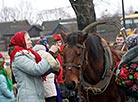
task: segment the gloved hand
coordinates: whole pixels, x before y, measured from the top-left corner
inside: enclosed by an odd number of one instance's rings
[[[42,56],[44,58],[46,58],[49,63],[51,67],[51,70],[58,72],[59,72],[60,64],[58,60],[56,59],[54,59],[54,58],[50,53],[46,52],[44,52]]]
[[[58,46],[56,45],[52,45],[49,50],[50,51],[54,53],[58,52]]]
[[[57,57],[59,53],[58,46],[56,45],[52,45],[50,49],[49,48],[49,52],[54,58],[58,58]]]

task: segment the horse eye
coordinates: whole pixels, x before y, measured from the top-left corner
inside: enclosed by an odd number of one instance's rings
[[[82,47],[78,46],[77,47],[78,49],[82,49]]]
[[[64,70],[66,66],[66,65],[64,63],[62,66]]]
[[[78,49],[76,53],[78,57],[80,57],[82,53],[82,49]]]
[[[80,55],[81,57],[81,53],[77,53],[78,58]]]

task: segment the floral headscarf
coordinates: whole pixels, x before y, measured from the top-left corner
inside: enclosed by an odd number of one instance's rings
[[[132,34],[128,36],[127,35],[126,41],[126,45],[128,48],[129,49],[133,47],[138,45],[138,34]]]
[[[7,81],[8,87],[10,91],[11,91],[13,87],[12,86],[12,78],[8,76],[10,72],[11,75],[11,71],[9,69],[7,72],[5,68],[4,70],[4,67],[5,61],[3,56],[0,52],[0,74],[4,75]]]
[[[27,50],[31,52],[35,57],[36,62],[37,64],[40,60],[41,62],[41,58],[39,54],[35,52],[30,48],[29,49],[26,47],[25,36],[24,38],[26,32],[27,33],[26,31],[19,31],[21,32],[17,32],[12,38],[9,44],[8,55],[9,53],[10,59],[10,65],[11,65],[14,59],[15,55],[17,52],[21,52],[23,50]]]

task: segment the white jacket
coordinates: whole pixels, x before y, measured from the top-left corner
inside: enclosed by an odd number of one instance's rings
[[[43,82],[45,93],[44,93],[46,98],[54,96],[58,96],[57,95],[56,87],[54,82],[55,78],[55,74],[51,73],[46,76],[46,81]]]
[[[56,87],[54,82],[55,78],[55,74],[53,73],[51,73],[46,76],[46,81],[43,82],[44,89],[45,93],[44,91],[45,98],[56,96],[57,96],[57,94]],[[45,51],[46,53],[46,49],[45,46],[41,45],[35,45],[33,49],[35,51],[41,56],[42,56]]]

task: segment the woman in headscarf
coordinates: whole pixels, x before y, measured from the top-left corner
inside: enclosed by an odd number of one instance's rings
[[[11,71],[8,69],[7,71],[4,67],[5,61],[3,56],[0,52],[0,102],[14,102],[15,101],[14,98],[13,88],[12,86]]]
[[[117,84],[123,88],[126,93],[128,97],[128,100],[125,102],[138,102],[138,35],[136,34],[132,34],[128,36],[127,35],[126,42],[125,40],[126,44],[126,45],[128,49],[128,50],[123,56],[118,66],[117,72],[117,76],[116,80]]]
[[[53,70],[59,70],[59,66],[56,60],[48,53],[43,53],[43,55],[41,59],[40,55],[31,49],[32,45],[29,34],[25,31],[19,31],[21,32],[17,32],[12,38],[9,44],[9,49],[8,53],[10,57],[11,67],[17,83],[18,95],[17,93],[18,102],[45,102],[44,95],[44,88],[42,82],[41,75],[45,74],[47,72],[52,69]]]

